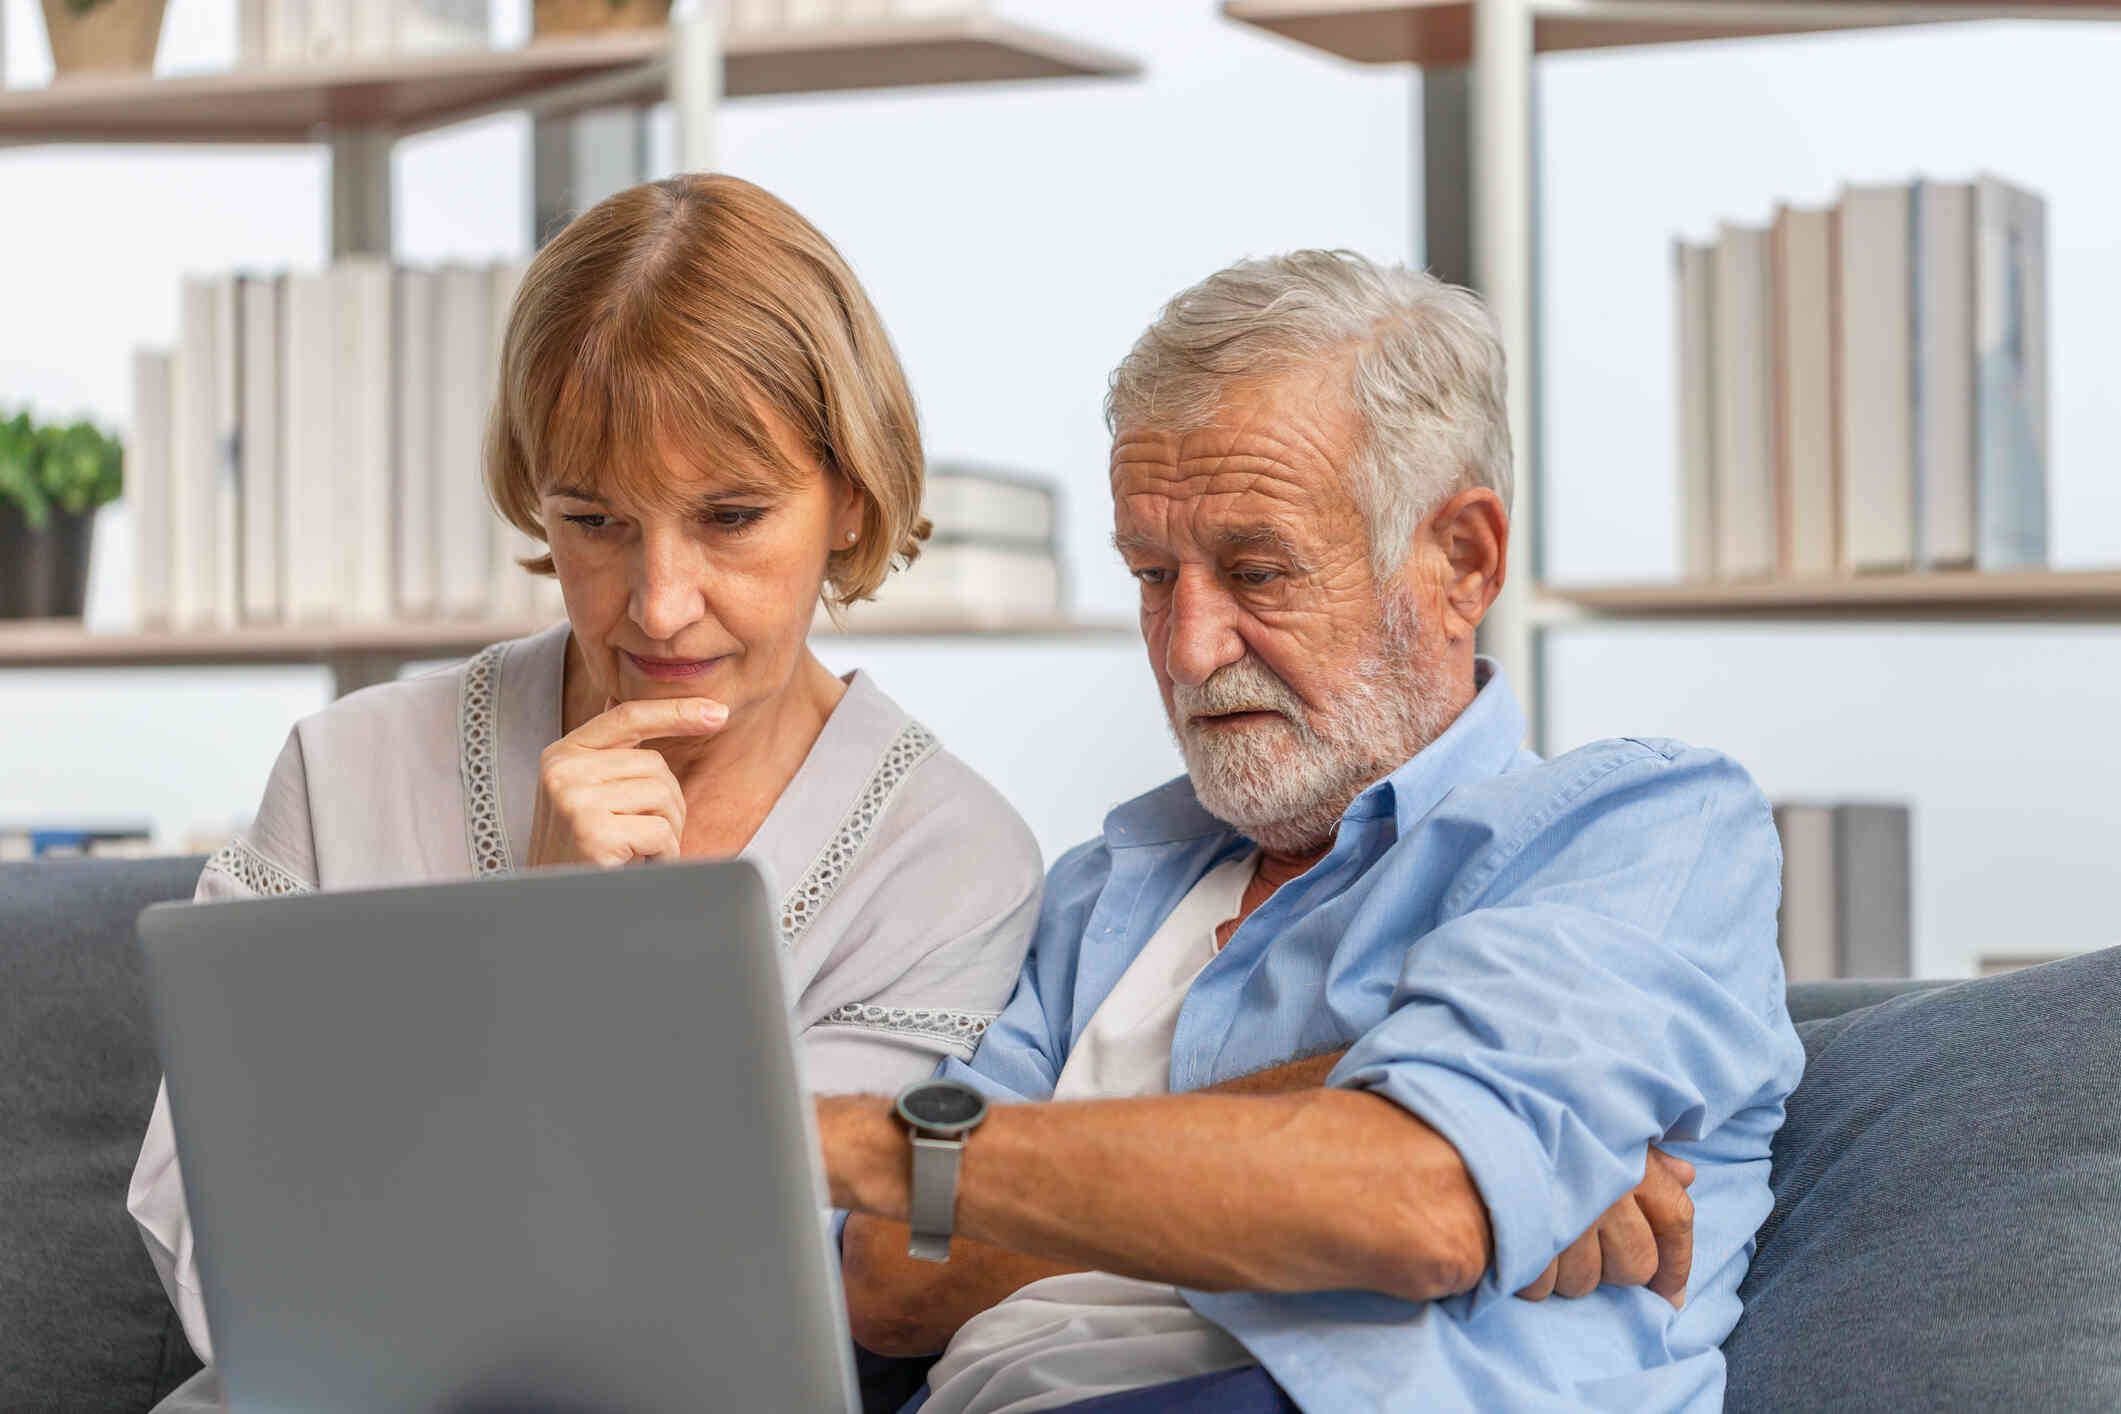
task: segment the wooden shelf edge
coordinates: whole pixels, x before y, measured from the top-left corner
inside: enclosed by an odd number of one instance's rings
[[[329,663],[352,657],[390,658],[403,661],[468,655],[487,645],[536,633],[556,621],[439,621],[370,625],[266,626],[218,631],[103,632],[87,630],[74,620],[0,621],[0,669],[36,667],[101,667]],[[853,621],[842,630],[821,625],[812,631],[820,639],[841,640],[897,638],[961,639],[995,637],[1132,637],[1135,626],[1114,621],[1040,617],[1027,619],[879,615],[874,622]]]
[[[2059,570],[1991,573],[1950,571],[1783,581],[1681,582],[1580,586],[1540,585],[1534,593],[1546,623],[1561,622],[1572,616],[1594,619],[1749,618],[1920,618],[1963,619],[2043,617],[2066,620],[2121,620],[2121,570]]]
[[[2024,5],[2002,0],[1963,4],[1939,4],[1913,0],[1532,0],[1535,51],[1558,52],[2004,19],[2102,21],[2121,20],[2121,6],[2109,1],[2038,0]],[[1471,62],[1473,0],[1223,0],[1224,17],[1343,59],[1369,65],[1406,63],[1440,68]]]
[[[670,33],[661,28],[535,40],[516,48],[382,55],[165,77],[135,75],[66,77],[41,88],[0,89],[0,146],[71,142],[281,143],[316,141],[320,126],[377,127],[407,135],[517,107],[552,114],[604,103],[658,101],[666,95]],[[730,97],[1031,79],[1126,77],[1140,72],[1140,63],[1115,51],[1000,17],[976,13],[963,16],[736,32],[725,37],[725,94]]]

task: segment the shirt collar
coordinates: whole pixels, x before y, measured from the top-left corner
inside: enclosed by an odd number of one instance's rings
[[[1476,658],[1474,700],[1435,741],[1397,769],[1362,792],[1343,813],[1343,820],[1392,817],[1402,835],[1459,784],[1500,774],[1516,757],[1526,736],[1526,719],[1505,674],[1492,659]],[[1183,775],[1112,810],[1104,821],[1104,839],[1109,849],[1172,843],[1237,833],[1200,806],[1189,778]]]

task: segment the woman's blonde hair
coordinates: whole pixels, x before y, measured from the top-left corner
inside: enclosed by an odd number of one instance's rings
[[[562,482],[613,488],[653,506],[676,504],[663,459],[672,448],[699,458],[702,470],[734,469],[785,484],[798,474],[775,445],[762,413],[784,421],[819,464],[847,479],[861,497],[863,526],[854,546],[834,549],[826,575],[831,603],[870,599],[894,565],[912,562],[930,528],[922,516],[923,462],[916,410],[898,358],[868,297],[832,244],[790,206],[753,184],[730,176],[691,174],[629,188],[576,216],[529,264],[508,320],[483,460],[487,493],[505,519],[542,540],[541,488]],[[548,554],[521,563],[532,573],[553,573]]]

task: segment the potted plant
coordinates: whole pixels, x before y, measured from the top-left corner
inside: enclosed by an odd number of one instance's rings
[[[152,70],[167,0],[43,0],[42,7],[56,75],[63,77],[87,73],[144,73]]]
[[[536,37],[573,33],[653,27],[667,24],[671,7],[670,0],[535,0],[533,12],[533,30]]]
[[[0,423],[0,618],[80,617],[85,604],[93,514],[98,507],[117,498],[122,488],[122,449],[118,441],[86,421],[40,426],[24,411]]]

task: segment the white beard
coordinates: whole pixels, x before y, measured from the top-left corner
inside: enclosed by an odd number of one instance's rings
[[[1346,808],[1363,790],[1410,759],[1445,730],[1456,715],[1448,676],[1436,662],[1421,653],[1411,596],[1397,593],[1387,600],[1375,632],[1375,641],[1327,706],[1313,714],[1283,680],[1252,654],[1218,671],[1198,688],[1173,683],[1170,723],[1200,804],[1210,813],[1269,850],[1298,853],[1330,841]],[[1202,726],[1192,723],[1196,714],[1271,711],[1278,719],[1247,726]]]

